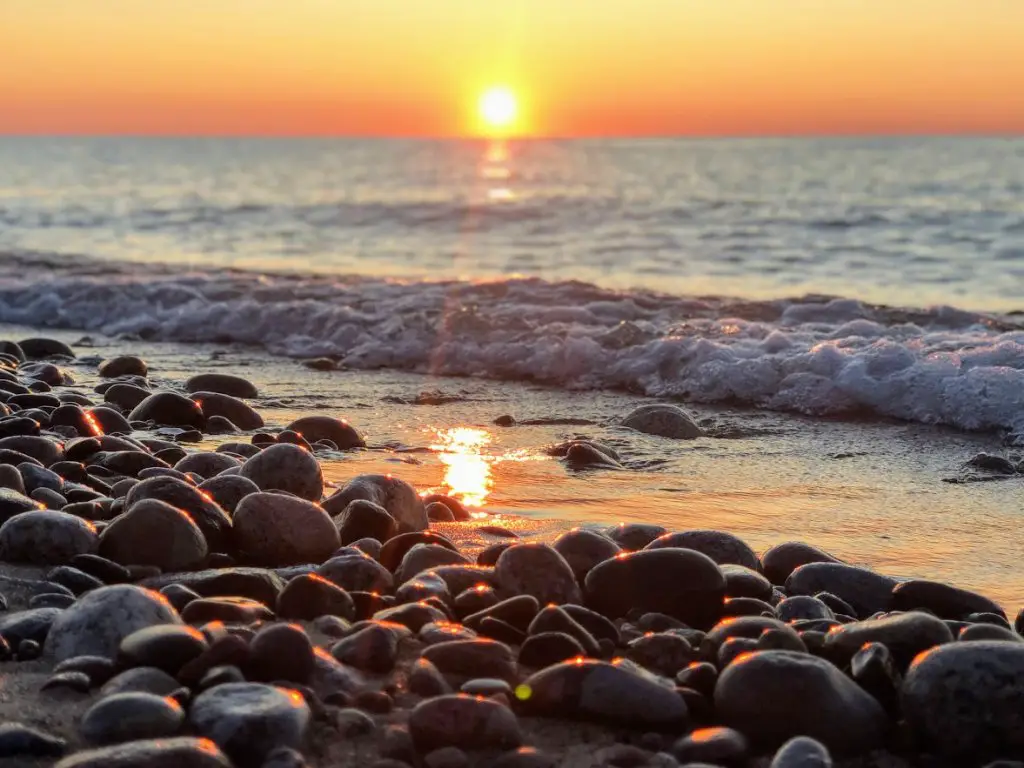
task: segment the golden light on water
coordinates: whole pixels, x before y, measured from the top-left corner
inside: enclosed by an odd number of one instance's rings
[[[438,442],[430,447],[438,453],[439,459],[445,467],[442,491],[468,506],[484,506],[493,486],[491,466],[494,458],[482,452],[493,441],[487,430],[471,427],[456,427],[437,431]]]

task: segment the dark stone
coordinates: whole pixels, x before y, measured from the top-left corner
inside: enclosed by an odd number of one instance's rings
[[[858,649],[868,643],[882,643],[889,649],[899,669],[906,669],[917,654],[938,645],[954,642],[953,635],[942,620],[924,612],[911,612],[846,624],[832,630],[827,637],[825,650],[837,659],[850,659]]]
[[[698,629],[712,626],[721,615],[725,590],[725,579],[717,565],[707,556],[689,549],[661,548],[622,555],[602,563],[589,572],[585,582],[588,606],[609,618],[618,618],[633,610],[661,612],[675,617]]]
[[[245,461],[238,473],[255,483],[262,491],[280,490],[285,491],[308,501],[319,502],[323,494],[323,475],[319,463],[311,453],[297,446],[285,443],[280,443],[271,446]]]
[[[349,591],[390,592],[393,585],[393,576],[385,567],[361,551],[349,549],[344,554],[334,556],[317,568],[317,573],[333,583]]]
[[[368,500],[386,509],[396,522],[400,533],[426,530],[428,526],[423,500],[411,485],[389,475],[379,475],[365,474],[354,478],[324,502],[325,508],[332,510],[341,510],[357,499]]]
[[[423,497],[424,504],[427,505],[434,503],[439,503],[447,507],[456,521],[466,521],[472,519],[472,515],[464,505],[456,499],[450,496],[442,494],[432,493]]]
[[[698,763],[711,763],[727,766],[742,766],[746,764],[748,753],[748,743],[742,733],[727,727],[712,727],[697,730],[677,740],[672,748],[672,754],[681,764]]]
[[[108,658],[100,656],[79,656],[67,659],[54,667],[54,673],[71,672],[81,672],[89,678],[91,686],[101,686],[114,676],[115,670],[114,662]]]
[[[517,719],[510,709],[492,700],[462,695],[445,695],[423,701],[414,708],[409,718],[409,732],[417,749],[424,754],[450,745],[470,750],[495,749],[509,749],[519,746],[522,740]]]
[[[37,565],[56,565],[68,562],[76,555],[95,551],[97,544],[96,528],[92,524],[72,515],[52,510],[36,510],[15,515],[7,519],[0,527],[0,560],[11,563],[27,563]]]
[[[42,593],[33,596],[29,601],[28,606],[31,609],[46,607],[67,608],[76,601],[74,596],[61,593]]]
[[[202,565],[208,553],[207,542],[202,531],[185,511],[157,499],[147,498],[133,503],[128,511],[114,520],[102,533],[99,540],[99,555],[124,565],[151,565],[167,571],[187,570]]]
[[[189,737],[179,737],[167,739],[138,740],[103,748],[79,752],[60,761],[55,768],[183,768],[231,768],[231,763],[223,753],[208,741]]]
[[[477,564],[483,566],[494,566],[502,553],[514,544],[510,542],[502,542],[490,545],[481,551],[477,557]]]
[[[518,659],[519,664],[525,667],[536,669],[543,669],[570,659],[582,659],[585,655],[585,650],[576,639],[567,634],[559,632],[548,632],[531,635],[523,642],[519,650]]]
[[[800,620],[829,619],[834,618],[834,614],[827,604],[815,597],[803,595],[799,595],[783,599],[775,608],[775,614],[781,620],[787,622]]]
[[[510,645],[519,645],[526,641],[526,633],[508,623],[501,620],[490,617],[485,617],[479,624],[479,634],[488,638]]]
[[[814,739],[804,736],[797,736],[784,743],[776,753],[769,768],[831,768],[833,763],[828,749],[822,744]]]
[[[258,631],[250,644],[251,657],[247,670],[249,679],[266,682],[275,681],[284,681],[301,684],[307,683],[314,669],[314,659],[313,646],[305,631],[299,625],[279,623],[264,627]]]
[[[311,620],[324,615],[332,615],[351,620],[356,619],[356,610],[354,601],[348,592],[320,576],[315,574],[308,574],[298,576],[290,580],[278,597],[276,610],[279,617],[292,620]]]
[[[199,656],[208,649],[209,645],[201,633],[192,627],[177,625],[156,625],[139,630],[126,637],[121,643],[118,654],[118,663],[121,668],[140,667],[151,667],[160,669],[172,676],[176,675],[183,666]]]
[[[246,398],[251,399],[259,396],[256,386],[246,379],[238,376],[224,373],[201,373],[190,377],[185,383],[185,388],[188,393],[211,392],[218,393],[238,398]]]
[[[19,722],[5,722],[0,725],[0,759],[9,758],[59,757],[67,751],[67,742],[61,738]]]
[[[221,621],[225,623],[234,623],[247,624],[262,620],[269,620],[275,618],[273,613],[264,603],[241,597],[210,597],[191,601],[182,612],[181,618],[187,623],[193,625],[201,625],[213,621]]]
[[[445,612],[425,602],[416,602],[397,605],[380,611],[373,615],[374,620],[392,622],[408,627],[413,633],[418,632],[425,624],[448,621],[449,617]]]
[[[84,739],[91,744],[102,745],[145,739],[167,738],[176,734],[184,723],[184,711],[178,703],[168,697],[139,692],[117,694],[103,698],[86,711],[79,725],[79,730]]]
[[[380,563],[391,572],[397,571],[406,555],[413,547],[423,544],[440,546],[448,549],[453,552],[458,553],[458,549],[451,540],[440,534],[430,531],[415,531],[396,535],[385,541],[380,554]]]
[[[676,681],[679,685],[693,689],[708,697],[713,696],[715,686],[717,681],[718,671],[714,664],[707,662],[692,662],[676,674]]]
[[[107,681],[100,690],[100,696],[107,696],[127,692],[144,692],[159,696],[169,695],[180,687],[180,683],[164,671],[150,667],[136,667],[120,673]]]
[[[137,504],[150,498],[164,502],[185,511],[202,533],[209,547],[214,551],[223,551],[231,538],[232,520],[218,504],[193,485],[173,477],[164,476],[146,479],[130,488],[125,498],[126,508],[130,510]]]
[[[117,378],[123,376],[133,376],[146,377],[148,373],[148,367],[145,361],[138,357],[130,355],[124,355],[104,360],[98,367],[98,375],[104,378]]]
[[[257,411],[241,400],[230,395],[208,391],[193,392],[192,398],[201,409],[203,414],[207,419],[217,416],[225,418],[242,430],[250,431],[264,427],[264,421]]]
[[[649,544],[667,532],[665,528],[660,526],[640,523],[621,523],[606,529],[605,534],[625,551],[635,551],[642,550]]]
[[[580,589],[572,569],[562,556],[550,545],[539,543],[515,544],[500,555],[495,567],[495,574],[499,588],[506,596],[530,594],[542,605],[550,603],[580,603],[582,599]]]
[[[92,684],[90,678],[86,673],[78,671],[65,671],[54,674],[46,680],[40,689],[41,691],[61,689],[66,690],[73,691],[77,693],[88,693]]]
[[[0,619],[0,634],[12,648],[16,648],[23,640],[31,640],[37,642],[41,642],[45,640],[57,618],[64,613],[63,609],[55,607],[41,607],[17,612],[4,614]]]
[[[744,566],[735,564],[724,564],[719,567],[726,580],[726,594],[731,598],[751,598],[767,601],[772,600],[773,588],[770,582],[762,575],[756,571]]]
[[[562,556],[570,566],[578,582],[582,585],[587,574],[594,566],[622,552],[620,546],[606,536],[593,530],[582,528],[577,528],[563,534],[556,539],[553,546]]]
[[[423,697],[433,697],[452,693],[451,688],[435,665],[425,658],[421,657],[412,664],[408,677],[408,688],[411,693]]]
[[[464,623],[472,628],[477,628],[484,619],[489,617],[503,621],[525,632],[540,609],[538,600],[531,595],[520,595],[508,598],[496,604],[464,618]]]
[[[346,545],[363,538],[370,538],[385,542],[392,538],[397,531],[397,523],[387,510],[381,506],[370,501],[357,499],[349,503],[335,519],[335,523],[338,528],[341,544]]]
[[[233,517],[233,537],[236,548],[252,561],[273,566],[313,563],[320,563],[339,547],[338,531],[323,509],[307,500],[273,493],[260,492],[246,496],[238,505]]]
[[[693,439],[703,435],[703,430],[697,425],[692,416],[678,406],[662,403],[638,406],[622,419],[622,426],[648,434],[673,439]]]
[[[620,638],[618,629],[614,623],[600,614],[583,606],[575,605],[565,605],[561,608],[572,618],[583,627],[594,637],[600,641],[610,641],[614,646],[619,644]]]
[[[175,463],[174,469],[180,473],[197,475],[204,479],[215,477],[226,471],[235,469],[242,465],[242,461],[225,453],[202,451],[188,454]]]
[[[792,572],[786,582],[786,592],[791,595],[813,595],[825,591],[835,594],[856,610],[858,618],[864,618],[878,612],[888,611],[891,607],[893,589],[897,583],[894,579],[863,568],[833,562],[814,562],[800,567]]]
[[[570,635],[579,642],[588,656],[597,657],[600,653],[600,647],[594,636],[560,607],[555,605],[549,605],[540,610],[531,622],[528,628],[528,634],[533,635],[549,632],[560,632]]]
[[[696,655],[688,642],[677,635],[667,632],[663,633],[646,634],[630,642],[627,647],[626,657],[652,672],[672,678],[694,659]]]
[[[422,650],[422,656],[431,662],[444,674],[467,679],[482,677],[493,677],[512,682],[516,680],[515,660],[509,647],[503,643],[488,639],[456,640],[434,644]]]
[[[850,675],[858,685],[873,696],[893,719],[899,720],[899,691],[902,680],[902,676],[888,648],[883,643],[869,642],[858,649],[850,661]]]
[[[329,440],[335,444],[339,450],[349,450],[366,446],[365,442],[361,435],[346,421],[325,416],[305,416],[291,423],[285,428],[300,434],[310,442],[315,442],[319,440]]]
[[[891,606],[892,610],[908,611],[918,609],[924,609],[944,619],[960,620],[972,613],[987,612],[1005,616],[1005,613],[1000,606],[982,595],[940,583],[921,580],[912,580],[896,584],[892,591],[892,601]]]
[[[746,543],[731,534],[714,530],[693,530],[662,535],[643,548],[649,550],[665,548],[675,548],[690,549],[700,552],[719,564],[738,564],[755,571],[760,568],[760,563],[755,553]]]
[[[394,633],[378,624],[370,624],[342,639],[331,648],[331,655],[341,663],[374,673],[381,674],[388,672],[394,667],[397,656],[397,639]]]
[[[779,585],[785,584],[791,573],[799,567],[806,564],[823,562],[830,563],[839,563],[840,561],[824,551],[802,542],[786,542],[774,546],[765,551],[761,558],[762,569],[767,578],[774,584]]]

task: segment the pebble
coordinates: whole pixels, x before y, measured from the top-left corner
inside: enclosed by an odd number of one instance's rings
[[[622,420],[622,426],[652,435],[674,439],[694,439],[703,435],[703,431],[687,412],[677,406],[669,404],[651,404],[637,407]]]
[[[503,621],[520,630],[525,632],[540,609],[538,600],[531,595],[518,595],[501,601],[478,612],[465,617],[464,621],[466,625],[476,629],[485,618],[493,618]]]
[[[79,726],[79,732],[87,742],[99,746],[143,739],[154,739],[171,737],[179,731],[184,721],[184,711],[178,703],[168,697],[138,692],[115,694],[102,698],[85,712]]]
[[[242,466],[242,461],[226,453],[212,452],[202,452],[190,453],[175,463],[174,470],[184,474],[193,473],[205,479],[213,478],[228,470]]]
[[[120,693],[135,692],[142,692],[160,696],[166,696],[179,688],[181,684],[172,676],[160,669],[153,667],[137,667],[124,671],[108,680],[102,687],[100,692],[101,696],[109,696]]]
[[[306,416],[290,423],[286,429],[300,434],[312,443],[321,440],[328,440],[335,444],[339,450],[349,450],[366,446],[365,441],[355,428],[350,425],[347,421],[325,416]]]
[[[350,620],[355,619],[355,604],[348,592],[330,581],[316,574],[304,574],[291,579],[279,595],[276,604],[276,612],[280,618],[292,620],[312,620],[325,615],[331,615]]]
[[[985,759],[1024,758],[1024,665],[1024,644],[1000,641],[979,641],[968,643],[954,643],[937,647],[915,659],[903,681],[901,699],[904,715],[920,748],[959,764],[976,764]]]
[[[354,499],[335,518],[335,523],[338,528],[341,544],[346,545],[364,538],[375,539],[380,542],[386,542],[397,533],[397,523],[388,511],[380,505],[364,499]]]
[[[318,461],[309,451],[292,444],[280,443],[270,446],[256,455],[246,460],[240,469],[239,474],[255,483],[262,491],[281,490],[293,494],[299,498],[318,503],[323,495],[324,483],[323,474]]]
[[[990,624],[972,624],[960,630],[957,639],[962,642],[968,642],[982,640],[1002,640],[1016,642],[1024,642],[1024,638],[1012,630],[1004,627]]]
[[[199,631],[191,627],[173,624],[152,626],[137,631],[128,636],[121,642],[117,658],[119,665],[124,668],[133,667],[156,667],[173,676],[177,674],[181,667],[207,650],[210,645]]]
[[[20,493],[9,488],[0,488],[0,524],[4,523],[13,517],[26,512],[35,512],[40,510],[42,506],[39,502],[29,498]]]
[[[873,696],[894,719],[900,719],[898,699],[902,676],[888,648],[883,643],[871,642],[865,644],[854,653],[849,664],[849,674],[859,686]]]
[[[417,633],[425,626],[432,623],[447,622],[450,618],[447,613],[437,607],[425,602],[408,603],[381,610],[373,615],[373,620],[397,623],[409,628],[413,633]]]
[[[210,495],[214,501],[228,514],[233,514],[236,510],[238,505],[246,496],[259,492],[259,488],[250,480],[239,475],[220,475],[207,479],[198,486],[199,491]]]
[[[70,561],[75,555],[91,553],[96,549],[98,539],[94,525],[75,516],[61,512],[37,510],[14,515],[0,526],[0,560],[16,563],[28,563],[38,565],[59,565]]]
[[[478,585],[459,593],[455,598],[453,606],[458,616],[463,618],[467,616],[490,607],[500,602],[494,589],[487,585]]]
[[[428,520],[435,522],[455,522],[455,518],[451,510],[445,505],[439,502],[433,502],[425,506],[425,510]]]
[[[114,663],[111,659],[99,656],[81,656],[68,659],[54,666],[54,673],[71,672],[81,672],[87,675],[92,686],[100,686],[107,682],[115,673]]]
[[[856,611],[859,618],[865,618],[875,613],[887,611],[891,608],[893,590],[897,583],[895,579],[876,573],[865,568],[832,562],[813,562],[796,568],[788,577],[785,584],[787,595],[814,595],[823,591],[833,593],[846,602]]]
[[[138,740],[99,749],[82,751],[61,760],[53,768],[183,768],[232,768],[231,762],[211,740],[191,737],[177,737],[168,739]]]
[[[528,678],[516,689],[516,696],[524,710],[535,715],[598,721],[615,726],[651,730],[669,730],[684,727],[688,721],[687,706],[672,687],[657,681],[654,677],[636,673],[625,665],[593,660],[574,660],[547,667]]]
[[[467,679],[491,677],[514,683],[517,679],[516,662],[511,649],[503,643],[484,638],[466,640],[454,640],[433,644],[423,649],[422,656],[435,665],[443,674],[457,678]]]
[[[785,622],[800,620],[833,619],[835,614],[826,603],[816,597],[803,595],[784,598],[775,608],[775,613],[778,618]]]
[[[57,607],[40,607],[16,612],[3,614],[0,618],[0,635],[11,648],[17,648],[18,644],[24,640],[44,641],[57,619],[65,610]]]
[[[435,598],[446,606],[451,606],[452,602],[451,596],[446,583],[434,574],[428,573],[418,576],[402,584],[395,592],[396,603],[402,603],[415,602]]]
[[[426,768],[467,768],[470,764],[469,757],[460,749],[454,746],[450,746],[432,751],[425,756],[423,761]]]
[[[186,512],[160,500],[147,498],[133,504],[126,513],[113,520],[100,536],[98,554],[122,565],[151,565],[170,572],[190,569],[200,566],[208,555],[207,541],[201,530]]]
[[[283,566],[308,563],[319,563],[328,558],[340,545],[338,532],[329,516],[322,508],[304,499],[272,493],[259,492],[245,497],[239,504],[233,516],[233,538],[236,548],[252,561],[273,566]]]
[[[694,660],[696,654],[686,640],[667,631],[666,633],[647,634],[630,642],[627,647],[626,656],[633,661],[651,671],[672,678]]]
[[[679,548],[695,550],[704,554],[718,564],[738,564],[755,571],[760,568],[760,563],[755,553],[747,544],[737,537],[725,532],[713,530],[691,530],[688,531],[664,534],[650,543],[643,549],[650,550],[665,548]]]
[[[181,617],[187,624],[202,625],[212,621],[227,623],[250,624],[257,621],[274,619],[274,613],[263,603],[249,598],[224,596],[197,599],[189,602],[181,613]]]
[[[245,378],[235,375],[223,373],[202,373],[191,376],[185,383],[185,390],[191,394],[204,391],[218,393],[238,398],[255,398],[259,396],[258,390],[254,384]]]
[[[88,693],[92,685],[90,678],[86,673],[78,671],[66,671],[53,674],[46,681],[39,690],[43,691],[57,689],[71,690],[80,693]]]
[[[261,628],[249,644],[250,652],[250,662],[247,668],[250,679],[267,682],[282,681],[299,684],[307,684],[315,666],[313,646],[305,631],[297,624],[278,623]]]
[[[276,749],[269,753],[260,768],[308,768],[308,764],[300,751],[287,747],[282,747]]]
[[[375,560],[359,550],[349,550],[344,554],[332,557],[317,568],[317,574],[348,591],[379,592],[391,592],[394,581],[392,574],[383,566]]]
[[[63,739],[41,730],[19,722],[5,722],[0,725],[0,759],[7,758],[38,757],[59,757],[67,751],[67,742]]]
[[[99,376],[105,378],[118,378],[124,376],[133,376],[146,377],[148,373],[148,367],[145,361],[137,356],[123,355],[101,361],[98,370]]]
[[[59,614],[46,639],[46,649],[58,662],[74,656],[91,655],[113,657],[125,637],[140,629],[157,624],[180,624],[181,618],[165,598],[153,591],[131,585],[113,585],[94,590],[80,597],[74,605]]]
[[[29,601],[28,606],[30,609],[47,607],[66,608],[75,602],[75,597],[62,593],[42,593],[33,596]]]
[[[398,534],[391,538],[383,544],[379,560],[384,567],[393,572],[397,570],[408,551],[419,544],[432,544],[444,547],[454,552],[458,552],[458,549],[452,541],[441,534],[431,531],[417,531]]]
[[[594,443],[587,441],[574,441],[565,448],[564,460],[567,466],[574,470],[597,469],[623,469],[622,464],[614,458],[606,453]]]
[[[841,561],[824,551],[803,542],[786,542],[774,546],[765,551],[761,558],[763,572],[772,583],[778,585],[784,584],[792,572],[801,566],[810,563],[826,562],[837,563]]]
[[[530,595],[543,605],[549,604],[582,603],[582,595],[573,571],[567,562],[552,546],[541,543],[515,544],[501,554],[495,566],[495,574],[499,590],[507,596]]]
[[[606,536],[594,530],[583,528],[577,528],[563,534],[556,539],[552,546],[566,561],[572,570],[579,584],[583,584],[586,575],[594,566],[622,552],[620,546]]]
[[[726,563],[719,566],[726,580],[726,594],[732,598],[751,598],[766,601],[772,600],[773,588],[768,579],[755,570],[741,565]]]
[[[158,500],[185,511],[203,534],[209,548],[215,551],[221,551],[228,543],[232,523],[230,518],[224,510],[192,484],[175,477],[163,476],[149,478],[131,487],[125,497],[125,508],[131,510],[136,504],[146,500]]]
[[[710,763],[730,765],[741,765],[745,763],[748,755],[748,744],[746,738],[737,731],[727,727],[712,727],[699,729],[677,740],[672,747],[672,754],[682,764],[697,763]]]
[[[367,713],[356,708],[344,708],[334,713],[333,722],[334,730],[341,736],[347,738],[353,738],[373,733],[377,727],[374,721]]]
[[[503,621],[488,617],[479,622],[479,634],[486,637],[511,645],[517,645],[522,644],[527,640],[525,632]]]
[[[556,768],[560,764],[554,757],[533,747],[520,747],[519,749],[505,752],[490,763],[490,768]]]
[[[489,699],[454,694],[440,696],[423,701],[412,710],[408,722],[409,732],[418,751],[424,754],[449,746],[470,750],[506,750],[520,746],[522,739],[518,722],[510,709]]]
[[[833,762],[827,747],[814,739],[806,736],[797,736],[784,743],[775,754],[769,768],[832,768]]]
[[[260,414],[245,402],[231,395],[209,391],[200,391],[192,394],[192,398],[202,410],[203,415],[208,418],[213,417],[221,417],[228,420],[230,424],[244,431],[251,431],[264,427],[264,421]]]
[[[398,641],[395,634],[381,625],[371,623],[342,639],[331,647],[330,653],[337,661],[371,673],[382,674],[390,671],[394,667],[397,656]]]
[[[676,674],[676,682],[681,686],[693,689],[706,696],[712,696],[717,681],[718,671],[714,664],[707,662],[695,662],[689,664]]]
[[[696,628],[711,627],[721,615],[725,589],[725,579],[717,565],[704,554],[688,549],[662,548],[621,555],[600,564],[590,571],[585,581],[588,605],[608,618],[619,618],[632,610],[661,612],[675,617]]]
[[[50,570],[46,575],[46,580],[64,586],[76,595],[80,595],[91,590],[104,586],[104,582],[100,579],[75,567],[67,565],[60,565]]]
[[[407,551],[395,573],[396,583],[403,584],[421,573],[443,565],[470,564],[469,560],[461,554],[447,547],[435,544],[417,544]]]
[[[743,733],[755,746],[774,748],[796,735],[812,736],[839,753],[859,754],[881,746],[888,728],[888,719],[878,702],[829,662],[809,654],[780,650],[755,652],[733,662],[719,676],[714,695],[715,711],[724,723]]]
[[[600,642],[611,642],[613,647],[620,643],[620,633],[615,624],[605,617],[586,607],[578,605],[565,605],[561,608]]]
[[[429,527],[423,500],[412,486],[405,482],[389,475],[363,474],[352,479],[324,503],[334,508],[343,509],[356,499],[361,499],[373,502],[384,508],[394,518],[399,533],[423,531]]]
[[[460,692],[470,695],[476,695],[488,697],[503,694],[510,699],[513,697],[513,689],[506,680],[494,678],[477,678],[466,681],[460,688]]]
[[[490,545],[479,552],[476,563],[481,566],[494,566],[502,553],[513,544],[510,542],[502,542]]]
[[[310,717],[309,707],[298,692],[256,683],[228,683],[204,691],[194,699],[189,711],[189,721],[197,733],[212,740],[233,760],[243,765],[258,764],[273,750],[280,747],[301,748]]]
[[[908,611],[916,609],[924,609],[943,619],[961,620],[973,613],[989,612],[999,615],[1005,615],[1000,606],[982,595],[941,583],[921,580],[909,580],[898,584],[892,589],[892,610]]]
[[[618,525],[612,526],[604,531],[607,536],[625,551],[639,551],[661,536],[668,532],[664,527],[650,524],[636,523],[619,523]]]
[[[574,619],[561,607],[554,605],[549,605],[539,611],[528,627],[527,632],[532,635],[548,632],[560,632],[572,636],[583,648],[586,654],[595,657],[600,654],[600,648],[597,641],[591,633]]]
[[[154,589],[160,589],[170,584],[178,584],[186,587],[203,596],[241,596],[269,605],[274,605],[285,584],[285,580],[272,570],[252,567],[228,567],[187,573],[166,574],[145,580],[141,585]]]
[[[21,473],[15,467],[8,464],[0,464],[0,489],[6,489],[14,491],[20,495],[25,496],[26,490]]]
[[[411,693],[422,697],[429,698],[452,693],[451,687],[434,664],[425,658],[421,657],[412,664],[408,674],[408,688]]]
[[[159,426],[182,427],[194,427],[201,428],[205,420],[201,408],[192,400],[178,393],[165,391],[152,394],[136,406],[127,417],[130,422],[153,422]]]
[[[923,612],[910,612],[851,623],[833,629],[827,636],[825,650],[839,659],[848,659],[866,643],[882,643],[890,650],[897,665],[902,670],[906,668],[917,654],[938,645],[952,642],[954,638],[950,630],[941,619]]]

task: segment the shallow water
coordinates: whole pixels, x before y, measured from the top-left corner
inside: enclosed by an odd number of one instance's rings
[[[497,522],[526,536],[550,539],[572,525],[638,521],[659,523],[670,529],[715,528],[738,533],[758,551],[785,540],[807,540],[845,559],[894,575],[932,578],[979,590],[1015,610],[1024,600],[1024,571],[1021,567],[1024,478],[953,485],[942,480],[957,476],[961,463],[979,451],[998,449],[998,439],[944,428],[893,422],[858,424],[745,409],[699,406],[692,410],[716,436],[681,442],[647,436],[615,426],[618,419],[645,398],[621,393],[574,393],[517,383],[431,376],[390,371],[313,372],[297,363],[244,346],[109,340],[95,335],[96,347],[75,346],[81,356],[139,352],[150,361],[154,383],[174,385],[195,371],[220,370],[247,376],[259,385],[262,396],[255,404],[271,426],[283,426],[301,413],[329,413],[348,418],[366,435],[370,448],[326,460],[326,479],[339,484],[359,472],[391,472],[424,490],[436,488],[477,504],[483,522]],[[578,434],[609,442],[623,455],[626,470],[574,472],[544,452],[545,447]],[[507,413],[519,421],[590,420],[588,425],[537,424],[498,428],[491,421]],[[501,539],[462,529],[457,535],[470,548]],[[89,365],[76,368],[87,392],[95,374]],[[22,338],[29,330],[0,326],[0,338]],[[443,405],[411,405],[426,391]],[[53,335],[75,343],[82,334],[57,331]],[[208,448],[232,438],[208,439]]]

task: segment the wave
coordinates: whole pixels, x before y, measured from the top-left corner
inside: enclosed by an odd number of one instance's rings
[[[871,305],[852,299],[814,296],[774,301],[743,301],[720,297],[684,297],[608,290],[580,282],[549,282],[539,279],[419,282],[288,274],[264,274],[225,269],[184,271],[171,265],[136,265],[57,255],[0,253],[0,321],[44,328],[55,327],[180,342],[234,342],[261,346],[273,353],[297,358],[331,356],[350,369],[393,368],[441,375],[486,377],[537,382],[575,390],[612,389],[706,404],[736,404],[820,416],[886,417],[971,430],[1002,430],[1024,441],[1024,321],[1020,317],[988,315],[947,307],[908,309]]]

